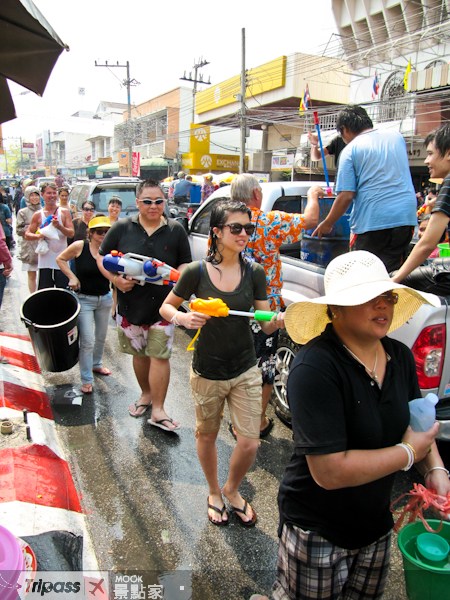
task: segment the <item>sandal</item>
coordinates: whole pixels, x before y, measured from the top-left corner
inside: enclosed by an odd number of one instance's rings
[[[151,404],[137,403],[136,402],[134,403],[128,407],[128,411],[131,417],[137,418],[145,416],[146,412],[151,408]]]
[[[264,438],[267,437],[272,430],[274,426],[274,420],[271,418],[267,418],[267,424],[260,432],[260,438]]]
[[[98,367],[100,368],[95,368],[93,369],[93,373],[104,376],[108,376],[112,374],[112,371],[105,367]]]
[[[207,505],[208,509],[210,509],[216,512],[220,515],[222,519],[221,521],[217,521],[213,520],[209,514],[208,512],[208,519],[211,524],[217,526],[224,526],[228,525],[229,521],[228,517],[225,521],[223,518],[225,514],[228,516],[226,512],[226,508],[225,503],[221,509],[209,503],[209,495],[207,498]]]
[[[242,509],[231,505],[230,506],[232,510],[236,515],[241,526],[248,528],[254,527],[257,521],[257,515],[255,511],[248,502],[244,498],[244,505]],[[240,514],[247,516],[246,511],[248,505],[252,511],[252,518],[248,521],[244,521],[240,516]]]
[[[86,384],[82,384],[81,388],[81,392],[84,394],[91,394],[93,390],[93,385],[89,383],[84,383]]]

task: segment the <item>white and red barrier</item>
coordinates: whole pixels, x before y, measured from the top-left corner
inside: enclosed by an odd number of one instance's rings
[[[89,571],[97,571],[97,565],[85,524],[85,519],[80,498],[62,448],[59,443],[49,399],[45,389],[43,378],[28,336],[0,333],[0,355],[9,361],[0,365],[0,421],[9,420],[20,434],[19,442],[11,437],[10,443],[7,435],[0,434],[0,523],[19,538],[56,530],[68,531],[83,536],[83,569]],[[30,441],[22,434],[26,429],[24,422],[25,409]]]

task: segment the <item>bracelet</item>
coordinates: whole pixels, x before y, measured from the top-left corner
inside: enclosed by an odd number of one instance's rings
[[[177,311],[173,316],[170,321],[173,325],[178,326],[180,326],[180,324],[177,317],[178,317],[178,312],[180,311]]]
[[[403,443],[399,443],[395,445],[402,448],[406,451],[406,452],[408,456],[408,460],[407,465],[403,468],[402,469],[403,471],[407,471],[411,469],[414,463],[414,456],[412,448],[409,444]]]
[[[450,476],[450,472],[444,467],[439,466],[435,466],[427,470],[424,475],[424,479],[433,471],[437,470],[441,470],[445,472],[449,478]]]
[[[418,459],[417,458],[416,452],[414,448],[410,443],[406,442],[401,442],[405,445],[411,450],[413,456],[414,462]]]

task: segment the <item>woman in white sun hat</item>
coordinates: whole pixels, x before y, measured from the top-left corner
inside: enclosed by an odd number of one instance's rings
[[[387,337],[388,333],[403,325],[423,303],[439,305],[439,297],[422,293],[391,281],[381,259],[366,251],[355,251],[336,257],[325,270],[325,296],[290,305],[285,312],[285,326],[292,339],[304,345],[294,359],[288,380],[288,395],[294,434],[294,451],[283,478],[278,497],[280,516],[277,578],[272,593],[273,599],[296,598],[329,600],[339,598],[382,598],[389,564],[392,518],[389,506],[395,472],[416,466],[425,479],[426,486],[444,495],[450,491],[449,478],[434,441],[439,427],[437,423],[427,432],[417,433],[410,429],[408,401],[420,396],[414,359],[410,350],[403,343]]]

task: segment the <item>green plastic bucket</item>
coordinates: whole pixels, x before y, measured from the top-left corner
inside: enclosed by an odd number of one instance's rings
[[[439,256],[442,257],[450,257],[450,244],[447,242],[443,243],[438,244],[439,252]]]
[[[450,597],[450,557],[440,563],[432,563],[422,559],[417,549],[416,542],[417,536],[426,531],[423,522],[419,521],[407,525],[399,531],[397,539],[398,545],[402,554],[406,589],[409,600],[443,600]],[[450,522],[444,522],[439,534],[450,543]],[[440,523],[440,520],[430,519],[426,521],[433,530],[437,530]]]

